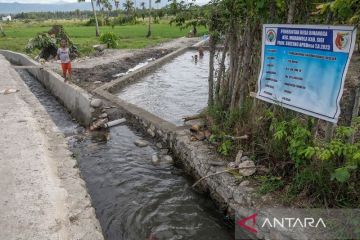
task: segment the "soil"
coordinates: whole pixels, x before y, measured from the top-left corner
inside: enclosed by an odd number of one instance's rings
[[[87,91],[91,91],[98,87],[103,83],[109,82],[117,78],[115,75],[121,73],[126,73],[129,69],[134,67],[138,64],[152,58],[154,59],[158,59],[174,50],[175,49],[162,49],[164,50],[156,49],[149,49],[147,50],[136,51],[130,56],[126,56],[114,62],[109,63],[96,66],[90,69],[88,68],[77,68],[73,69],[73,79],[75,84],[87,90]]]
[[[182,37],[151,47],[143,49],[106,49],[102,52],[97,52],[92,55],[76,59],[72,61],[73,73],[73,83],[79,86],[90,92],[96,88],[101,86],[101,84],[116,79],[115,74],[124,73],[138,64],[152,58],[157,59],[179,48],[193,45],[201,40],[200,38],[188,38]],[[45,66],[52,69],[61,74],[59,63],[56,61],[50,61],[45,64]]]

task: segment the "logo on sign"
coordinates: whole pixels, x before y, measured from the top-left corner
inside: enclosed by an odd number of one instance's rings
[[[253,228],[256,226],[256,219],[257,213],[256,213],[254,214],[253,214],[245,218],[238,221],[237,222],[238,225],[242,228],[248,231],[253,233],[257,233],[257,229]],[[245,223],[247,222],[250,221],[251,226],[249,226],[249,225]]]
[[[276,34],[274,30],[272,29],[268,30],[266,33],[266,37],[269,42],[274,42],[276,38]]]
[[[349,33],[347,32],[338,32],[335,39],[335,43],[336,47],[340,50],[342,50],[346,48],[349,42]]]

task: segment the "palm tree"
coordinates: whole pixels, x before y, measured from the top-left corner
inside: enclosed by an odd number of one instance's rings
[[[151,35],[151,0],[149,0],[149,17],[148,28],[148,32],[146,36],[148,39]]]
[[[142,15],[143,22],[144,21],[145,15],[145,2],[141,2],[142,12],[141,16]]]
[[[99,28],[98,21],[95,8],[94,3],[94,1],[96,1],[96,4],[99,5],[100,5],[100,1],[102,0],[91,0],[90,1],[92,5],[92,8],[95,20],[96,26],[96,36],[99,37],[100,33]],[[78,2],[85,2],[85,0],[78,0]]]
[[[161,0],[155,0],[155,3],[157,7],[155,8],[158,9],[159,9],[159,3],[161,3]]]
[[[134,2],[130,0],[126,0],[124,4],[123,5],[124,8],[126,13],[127,18],[129,18],[129,16],[134,7]]]
[[[119,0],[114,0],[114,2],[116,10],[118,10],[120,2]]]

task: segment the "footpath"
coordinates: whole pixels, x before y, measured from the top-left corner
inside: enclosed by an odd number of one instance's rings
[[[81,178],[76,163],[67,147],[66,140],[57,128],[43,107],[4,57],[0,54],[0,199],[0,239],[13,240],[25,239],[30,240],[54,239],[65,240],[103,240],[102,233],[83,180]],[[6,89],[20,90],[16,93],[10,90],[4,93]]]

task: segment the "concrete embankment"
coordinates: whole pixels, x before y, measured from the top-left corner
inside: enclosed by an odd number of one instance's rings
[[[80,177],[76,162],[71,156],[71,152],[67,148],[66,140],[53,122],[44,108],[26,86],[15,70],[11,68],[10,64],[0,53],[0,90],[13,89],[19,90],[18,92],[6,94],[0,94],[0,150],[0,176],[0,210],[1,214],[0,227],[0,239],[12,240],[19,239],[68,239],[99,240],[103,239],[100,226],[91,205],[90,198],[86,190],[84,181]],[[38,69],[34,69],[34,74],[44,81],[46,73]],[[22,56],[17,60],[22,64],[27,65],[35,63]],[[48,87],[57,85],[51,79],[56,77],[50,73]],[[64,91],[72,91],[65,87]]]
[[[44,68],[38,63],[27,56],[23,54],[5,50],[0,50],[0,54],[1,54],[9,61],[15,64],[25,66],[31,66],[27,70],[41,82],[63,105],[71,112],[72,116],[84,126],[89,126],[92,120],[95,110],[91,106],[92,96],[84,90],[74,84],[70,84],[64,83],[63,78],[59,75],[51,70]]]

